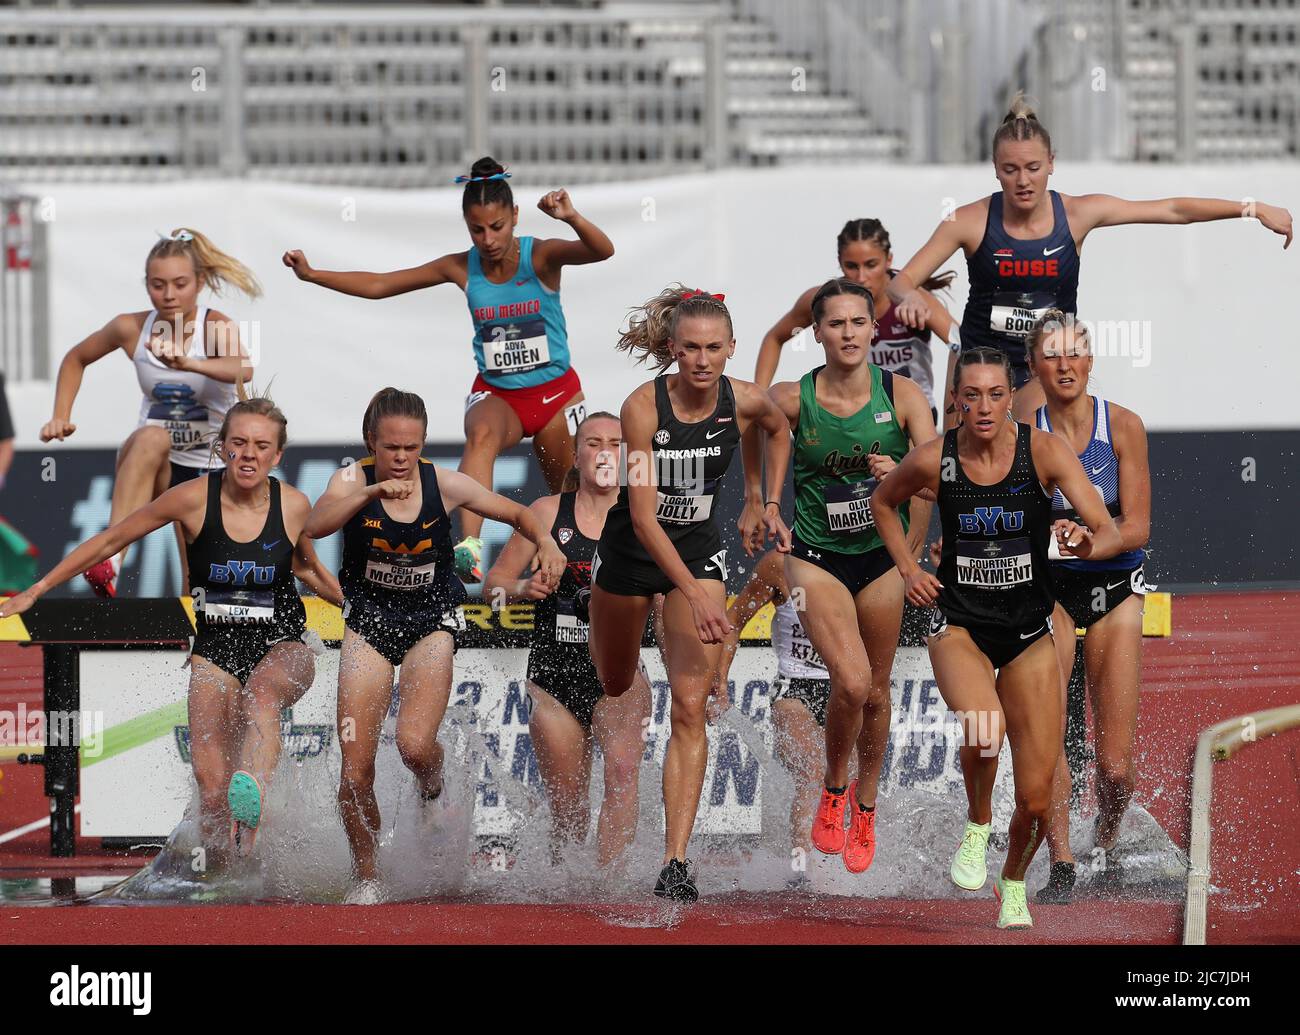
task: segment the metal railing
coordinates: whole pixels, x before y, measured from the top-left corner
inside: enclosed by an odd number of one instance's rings
[[[8,192],[0,188],[0,369],[11,383],[48,379],[50,375],[49,340],[49,269],[46,221],[40,209],[41,202],[35,197]]]

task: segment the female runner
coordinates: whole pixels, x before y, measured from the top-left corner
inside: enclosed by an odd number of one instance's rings
[[[377,299],[451,282],[464,291],[474,326],[473,348],[479,371],[467,400],[464,427],[467,442],[459,470],[490,490],[496,456],[529,437],[549,487],[556,492],[574,461],[573,435],[585,412],[581,383],[570,363],[570,350],[559,290],[563,267],[604,261],[614,254],[613,244],[601,230],[578,213],[564,189],[546,193],[537,205],[544,213],[573,227],[577,241],[514,236],[519,216],[504,168],[488,156],[475,162],[469,176],[456,179],[465,185],[461,206],[473,246],[467,251],[448,254],[417,267],[386,273],[313,270],[300,250],[287,251],[282,260],[303,280],[348,294]],[[468,510],[461,515],[462,540],[455,549],[456,571],[465,582],[481,581],[481,517]]]

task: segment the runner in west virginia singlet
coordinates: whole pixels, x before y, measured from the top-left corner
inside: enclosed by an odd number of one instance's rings
[[[458,608],[467,595],[454,571],[450,526],[438,484],[435,464],[421,457],[418,468],[422,497],[421,510],[412,523],[396,521],[385,512],[382,499],[373,499],[343,525],[343,555],[338,578],[345,598],[344,621],[392,665],[400,665],[408,649],[429,634],[441,630],[455,634],[464,630],[464,620]],[[358,462],[369,486],[375,483],[374,457],[368,457]]]
[[[588,649],[589,632],[587,608],[578,595],[590,587],[592,563],[597,543],[582,533],[574,514],[575,491],[560,494],[557,513],[550,532],[568,561],[566,569],[557,590],[536,603],[534,611],[534,628],[526,676],[567,708],[585,729],[591,727],[594,707],[604,694]]]
[[[938,497],[943,540],[937,581],[942,584],[930,632],[934,636],[950,623],[964,628],[996,669],[1007,664],[1043,635],[1050,634],[1054,598],[1047,554],[1053,519],[1051,503],[1038,478],[1030,448],[1031,427],[1018,423],[1015,456],[1007,477],[988,487],[971,482],[965,475],[957,451],[958,428],[945,433],[942,466],[948,476],[940,478]]]
[[[1002,222],[1003,191],[990,194],[985,232],[979,247],[967,257],[970,289],[960,328],[962,350],[980,346],[999,347],[1010,356],[1016,388],[1029,379],[1025,345],[1030,331],[1042,314],[1053,307],[1072,315],[1076,310],[1079,258],[1060,193],[1050,190],[1054,224],[1049,236],[1032,240],[1020,240],[1007,234]]]
[[[717,489],[740,441],[734,394],[729,378],[725,375],[719,380],[718,399],[714,413],[703,421],[687,424],[676,419],[667,390],[666,374],[654,379],[657,422],[652,448],[658,498],[656,514],[660,525],[695,578],[726,581],[726,559],[714,513]],[[619,498],[606,519],[593,568],[593,577],[604,590],[623,595],[650,595],[669,592],[674,588],[638,539],[633,528],[627,488],[628,478],[649,477],[644,469],[625,461],[626,471],[621,472]]]
[[[1098,561],[1062,556],[1053,538],[1049,552],[1055,596],[1079,627],[1088,628],[1133,594],[1145,595],[1148,589],[1143,577],[1145,551],[1140,548],[1123,552],[1112,558]],[[1094,428],[1085,452],[1078,457],[1089,479],[1097,489],[1111,516],[1116,519],[1122,512],[1119,494],[1119,461],[1111,444],[1109,401],[1093,396]],[[1052,520],[1066,519],[1082,523],[1077,513],[1057,487],[1052,498]],[[1037,429],[1051,433],[1052,429],[1045,404],[1036,411],[1035,418]],[[1104,607],[1096,606],[1099,600],[1104,601]]]
[[[281,487],[278,478],[268,478],[270,498],[266,523],[257,538],[247,543],[233,542],[226,533],[222,519],[221,491],[223,474],[215,471],[207,476],[207,507],[203,526],[187,551],[195,608],[196,636],[192,653],[213,663],[244,684],[271,647],[280,642],[301,639],[306,629],[305,609],[296,589],[293,570],[294,543],[285,533],[281,505]]]

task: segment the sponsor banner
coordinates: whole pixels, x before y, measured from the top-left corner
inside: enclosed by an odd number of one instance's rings
[[[179,822],[194,790],[185,699],[188,680],[184,651],[84,651],[80,656],[83,712],[102,715],[101,750],[96,757],[82,757],[81,832],[86,837],[165,837]],[[472,765],[477,773],[474,829],[481,836],[507,836],[519,820],[520,803],[543,792],[529,726],[525,649],[466,649],[458,652],[450,707],[441,732],[442,741],[459,765]],[[772,758],[771,694],[777,666],[770,647],[741,647],[731,670],[731,710],[709,729],[709,760],[696,826],[697,835],[736,836],[762,833],[764,774],[780,764]],[[958,797],[964,794],[958,760],[961,730],[941,700],[925,649],[899,649],[893,675],[893,724],[882,770],[882,797],[902,788]],[[285,756],[331,787],[341,771],[336,726],[337,649],[318,658],[315,682],[307,694],[281,717]],[[652,688],[652,711],[644,733],[646,761],[661,767],[669,736],[670,692],[658,650],[642,651]],[[1010,811],[1010,750],[1004,746],[994,820],[1004,823]],[[380,747],[382,766],[396,765],[394,698]]]

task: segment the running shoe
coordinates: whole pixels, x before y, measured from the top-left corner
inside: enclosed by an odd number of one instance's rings
[[[1072,894],[1076,880],[1075,866],[1073,862],[1060,861],[1051,864],[1048,883],[1035,894],[1035,901],[1040,904],[1069,904],[1072,900]]]
[[[482,565],[482,544],[480,538],[475,536],[465,537],[455,548],[454,553],[455,572],[462,582],[469,583],[481,582],[483,578]]]
[[[653,892],[655,896],[681,902],[692,903],[698,900],[699,894],[695,884],[693,875],[689,872],[687,863],[676,859],[671,859],[662,869]]]
[[[950,871],[951,878],[958,887],[970,891],[978,891],[983,887],[987,879],[986,856],[991,824],[977,824],[968,821],[960,844],[954,857]]]
[[[865,872],[870,866],[873,860],[876,847],[875,824],[876,814],[875,810],[865,811],[859,806],[856,794],[857,783],[855,779],[850,785],[847,795],[852,816],[846,841],[843,850],[844,863],[847,870],[855,874]]]
[[[1001,929],[1016,929],[1033,927],[1033,923],[1027,906],[1025,882],[1005,879],[998,875],[994,883],[995,896],[1001,905],[997,926]]]
[[[257,778],[248,772],[240,770],[232,775],[228,788],[227,798],[231,816],[231,840],[237,854],[248,855],[253,849],[262,814],[263,790]]]
[[[111,557],[98,563],[85,571],[82,575],[90,585],[97,596],[110,599],[116,597],[116,580],[118,572]]]
[[[843,791],[837,794],[823,787],[820,800],[813,824],[811,835],[812,844],[819,852],[829,855],[842,854],[846,839],[844,816],[847,798]]]

